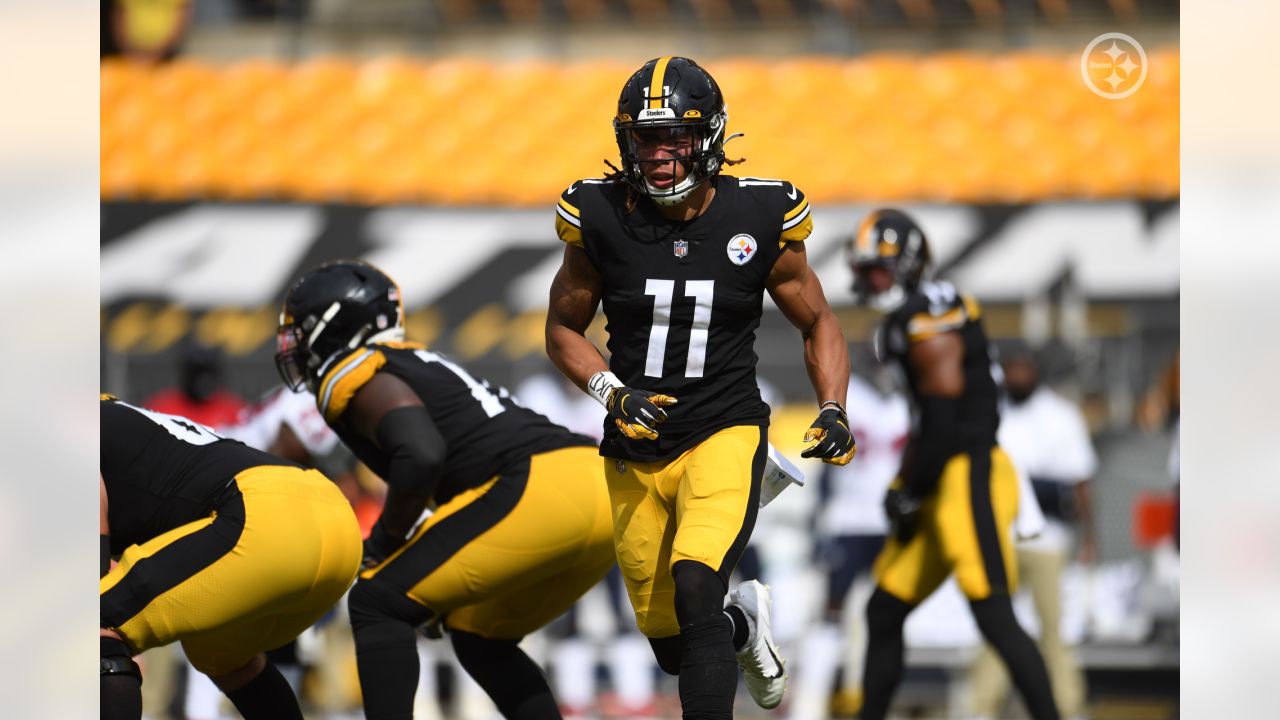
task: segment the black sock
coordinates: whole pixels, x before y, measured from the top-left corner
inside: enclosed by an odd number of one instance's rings
[[[903,626],[912,606],[877,587],[868,602],[866,610],[868,641],[864,667],[863,683],[864,701],[859,717],[865,720],[883,720],[887,715],[894,692],[903,672],[904,662]]]
[[[1002,594],[994,594],[985,600],[970,602],[975,619],[983,635],[1003,660],[1033,720],[1057,720],[1059,716],[1052,694],[1051,685],[1043,659],[1034,643],[1017,622],[1009,596]]]
[[[459,662],[472,678],[484,689],[506,720],[558,720],[561,716],[555,699],[540,668],[520,649],[516,640],[489,639],[470,633],[454,630],[450,634]]]
[[[721,612],[681,626],[684,647],[678,682],[684,720],[730,720],[733,716],[733,702],[737,687],[738,669],[732,644],[731,620]]]
[[[290,686],[274,664],[268,662],[261,673],[247,684],[236,690],[225,693],[231,702],[246,720],[304,720],[297,700]]]
[[[140,720],[142,713],[142,702],[140,690],[141,680],[135,675],[122,672],[100,675],[100,720]],[[107,660],[131,659],[128,647],[121,641],[111,637],[102,636],[100,644],[102,657]]]
[[[376,579],[358,581],[348,594],[348,606],[356,650],[358,675],[361,684],[363,707],[367,720],[412,720],[414,699],[419,679],[419,663],[415,628],[432,618],[432,612],[409,598],[400,588]]]
[[[724,609],[724,613],[728,615],[733,624],[733,628],[732,641],[735,652],[741,651],[745,646],[749,637],[749,628],[748,621],[743,610],[735,605],[729,605]]]
[[[364,622],[353,628],[356,649],[358,674],[362,692],[363,706],[367,720],[413,720],[413,702],[419,678],[419,664],[414,627],[405,622],[392,619],[382,619],[375,622]]]

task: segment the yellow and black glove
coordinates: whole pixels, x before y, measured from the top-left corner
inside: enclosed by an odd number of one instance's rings
[[[843,408],[835,400],[824,403],[820,413],[804,436],[804,442],[811,443],[800,455],[805,458],[819,458],[829,464],[845,466],[856,454],[855,440],[849,428],[846,414]]]
[[[667,419],[667,414],[662,408],[676,404],[677,399],[671,396],[627,387],[618,387],[611,390],[606,407],[610,416],[623,434],[633,440],[654,440],[658,437],[657,426]]]

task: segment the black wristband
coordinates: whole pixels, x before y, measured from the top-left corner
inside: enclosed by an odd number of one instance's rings
[[[835,400],[827,400],[820,403],[820,413],[828,409],[828,406],[833,406],[839,413],[843,417],[847,418],[847,412],[841,403]]]

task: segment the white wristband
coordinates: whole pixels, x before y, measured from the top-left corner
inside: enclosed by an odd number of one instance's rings
[[[607,409],[609,397],[613,389],[625,387],[624,385],[613,373],[606,370],[598,372],[590,378],[587,384],[587,393]]]

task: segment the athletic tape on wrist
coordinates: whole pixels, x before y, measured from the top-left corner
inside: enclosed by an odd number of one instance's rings
[[[603,407],[608,408],[608,400],[612,390],[625,386],[611,371],[600,371],[591,377],[587,384],[587,393],[598,401]]]

